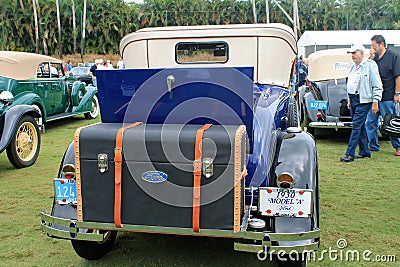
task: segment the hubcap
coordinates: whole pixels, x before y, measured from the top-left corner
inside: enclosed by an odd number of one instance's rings
[[[36,129],[33,124],[29,122],[24,122],[19,128],[16,134],[16,150],[19,158],[23,161],[28,161],[32,160],[36,152],[36,148],[38,143],[38,138]]]

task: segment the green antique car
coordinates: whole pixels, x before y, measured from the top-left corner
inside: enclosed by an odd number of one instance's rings
[[[99,113],[99,108],[97,96],[97,87],[87,86],[83,83],[65,75],[62,65],[62,61],[51,57],[32,53],[4,51],[0,51],[0,153],[6,150],[10,162],[17,168],[28,167],[36,161],[40,148],[40,130],[44,131],[44,124],[47,122],[80,114],[84,114],[87,119],[95,119]]]

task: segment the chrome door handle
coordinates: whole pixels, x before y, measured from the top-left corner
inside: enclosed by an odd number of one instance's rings
[[[172,85],[175,81],[175,77],[173,75],[169,75],[167,78],[167,82],[168,92],[171,93],[172,89]]]

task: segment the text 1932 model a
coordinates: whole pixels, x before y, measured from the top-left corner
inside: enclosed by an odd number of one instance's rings
[[[36,161],[40,148],[40,137],[39,128],[44,129],[44,123],[54,120],[85,113],[85,118],[97,118],[98,111],[97,89],[93,87],[86,87],[84,83],[76,81],[72,78],[65,76],[62,66],[62,61],[51,57],[32,53],[5,51],[0,51],[0,152],[6,149],[9,160],[15,167],[20,168],[32,165]]]
[[[86,259],[98,259],[110,250],[118,231],[233,238],[237,240],[234,244],[234,250],[261,253],[303,253],[317,249],[319,245],[319,204],[317,154],[313,137],[300,129],[296,102],[290,94],[289,85],[297,49],[293,32],[289,27],[279,24],[176,27],[143,29],[125,36],[121,41],[121,52],[127,69],[97,72],[102,122],[77,129],[72,143],[67,149],[61,164],[59,175],[54,181],[55,196],[51,214],[41,212],[42,230],[52,237],[70,239],[77,254]],[[305,265],[306,259],[291,257],[291,266]]]

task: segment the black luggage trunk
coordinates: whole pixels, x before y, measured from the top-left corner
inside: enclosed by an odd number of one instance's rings
[[[142,125],[125,130],[123,138],[122,187],[121,220],[123,224],[192,228],[193,179],[193,165],[196,133],[203,125]],[[201,189],[200,228],[209,229],[234,229],[234,224],[239,224],[244,210],[244,179],[236,178],[239,182],[235,189],[235,175],[244,173],[245,167],[246,132],[244,127],[214,125],[204,132],[202,150],[202,159],[213,159],[213,175],[207,179],[203,174],[201,178]],[[81,129],[79,140],[81,200],[83,221],[102,222],[114,223],[114,151],[117,131],[123,125],[114,123],[102,123]],[[98,158],[102,154],[106,154],[108,158],[108,171],[100,172]],[[240,214],[235,216],[235,207]],[[239,170],[235,171],[235,161]]]

